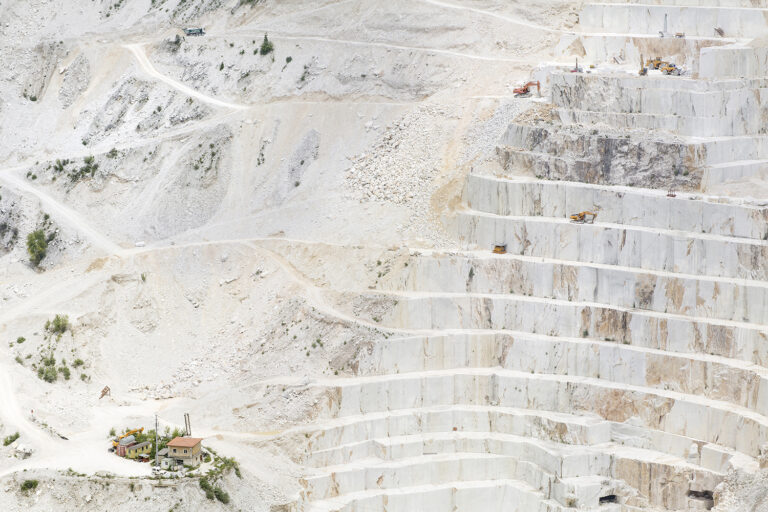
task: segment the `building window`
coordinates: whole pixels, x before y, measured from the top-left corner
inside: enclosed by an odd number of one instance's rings
[[[188,450],[186,448],[184,451],[185,455],[186,454]]]
[[[176,453],[176,449],[174,447],[173,449],[173,453]]]

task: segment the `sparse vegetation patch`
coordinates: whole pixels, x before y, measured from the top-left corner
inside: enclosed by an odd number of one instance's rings
[[[37,267],[46,256],[48,245],[48,241],[43,229],[37,229],[29,234],[27,238],[27,249],[30,260],[33,266]]]
[[[19,432],[16,432],[4,438],[3,445],[6,446],[10,445],[12,443],[17,440],[20,436]]]
[[[57,314],[52,320],[47,320],[45,326],[45,330],[49,333],[57,335],[60,338],[62,334],[70,328],[68,316],[66,315],[61,315]]]
[[[38,484],[38,481],[34,479],[28,479],[23,481],[20,487],[21,487],[21,491],[26,493],[37,488]]]
[[[268,38],[266,33],[264,36],[264,38],[260,48],[260,55],[266,55],[272,53],[274,50],[274,45]]]

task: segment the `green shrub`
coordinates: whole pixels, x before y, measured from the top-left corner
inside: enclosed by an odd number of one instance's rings
[[[47,367],[38,369],[38,377],[47,382],[52,383],[56,381],[58,376],[56,368],[52,366]]]
[[[230,502],[230,498],[227,492],[222,489],[222,488],[218,486],[214,488],[214,494],[217,500],[224,504],[228,504]]]
[[[84,365],[84,363],[82,359],[78,358],[74,360],[73,365],[76,368]]]
[[[228,457],[220,457],[215,461],[215,465],[218,472],[222,474],[225,474],[231,470],[233,470],[238,478],[242,478],[240,469],[239,464],[234,458]]]
[[[48,244],[44,231],[42,229],[38,229],[29,234],[27,238],[27,250],[30,258],[30,262],[35,266],[39,265],[41,261],[45,258]]]
[[[8,436],[8,437],[4,438],[3,445],[6,446],[10,445],[12,443],[17,440],[20,436],[19,432],[15,432],[15,433]]]
[[[208,480],[207,477],[201,477],[199,483],[200,487],[205,493],[207,499],[213,500],[215,496],[213,487]]]
[[[45,326],[45,330],[53,334],[62,334],[69,329],[68,316],[66,315],[60,315],[56,314],[53,320],[47,320]]]
[[[22,336],[21,336],[17,338],[16,342],[17,344],[21,344],[25,342],[27,340]]]
[[[58,369],[58,372],[62,374],[64,376],[65,380],[69,380],[71,375],[69,367],[63,366]]]
[[[78,169],[73,170],[70,174],[70,178],[73,182],[83,178],[87,176],[93,177],[98,169],[100,164],[95,163],[95,158],[92,156],[84,157],[84,165]]]
[[[56,172],[62,172],[65,168],[65,167],[69,162],[67,159],[63,160],[57,159],[53,167]]]
[[[219,69],[221,72],[224,68],[224,64],[222,61],[219,68]]]
[[[265,34],[264,37],[263,41],[260,48],[260,54],[262,55],[266,55],[274,51],[274,47],[272,42],[268,40],[267,34]]]
[[[21,490],[24,492],[35,489],[38,485],[38,481],[36,480],[31,480],[27,479],[29,480],[24,480],[21,485]]]

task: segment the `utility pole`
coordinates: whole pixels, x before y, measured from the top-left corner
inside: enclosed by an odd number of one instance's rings
[[[158,442],[158,418],[156,413],[155,416],[155,467],[157,468],[159,467],[158,458],[159,447]]]

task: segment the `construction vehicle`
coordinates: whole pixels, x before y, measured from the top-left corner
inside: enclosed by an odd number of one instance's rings
[[[540,88],[540,81],[531,81],[520,87],[513,89],[513,93],[517,98],[530,96],[531,92],[530,88],[535,85],[537,88],[537,92],[539,96],[541,95]]]
[[[494,254],[506,254],[506,246],[505,244],[503,245],[495,245],[493,251]]]
[[[676,34],[675,32],[675,37],[678,38],[685,38],[685,33],[681,32],[677,32]]]
[[[682,70],[673,63],[669,62],[670,63],[664,63],[664,65],[659,68],[665,75],[673,75],[678,76],[681,74]]]
[[[115,448],[119,445],[119,441],[124,438],[130,435],[143,432],[144,428],[145,427],[140,427],[140,428],[129,431],[115,438],[112,443]]]
[[[593,223],[597,216],[597,212],[585,211],[570,215],[570,220],[577,223],[583,223],[587,222],[591,224]]]
[[[661,60],[661,57],[657,57],[653,59],[648,59],[645,64],[648,69],[652,69],[657,70],[661,67],[667,64],[667,62]]]

